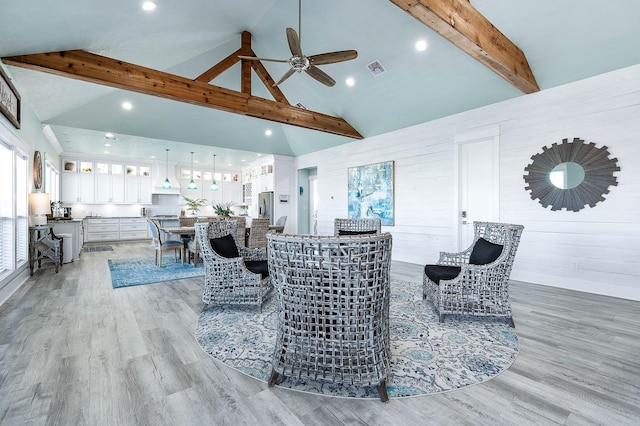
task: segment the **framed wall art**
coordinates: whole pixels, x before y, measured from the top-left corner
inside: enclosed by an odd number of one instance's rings
[[[0,110],[15,127],[19,129],[20,127],[20,97],[17,90],[13,85],[10,80],[1,67],[0,68]]]
[[[394,161],[389,161],[380,163],[348,168],[348,216],[353,219],[362,218],[380,218],[382,226],[393,226],[394,222]]]

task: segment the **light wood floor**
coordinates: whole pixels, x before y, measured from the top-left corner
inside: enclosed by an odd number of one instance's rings
[[[80,261],[63,266],[58,275],[47,264],[0,307],[0,425],[261,425],[265,424],[308,425],[357,425],[372,424],[406,425],[587,424],[618,425],[640,424],[640,303],[517,282],[512,284],[512,302],[521,351],[512,368],[487,383],[443,394],[392,400],[385,404],[377,400],[358,400],[331,398],[274,388],[225,367],[205,354],[192,337],[199,313],[202,278],[112,290],[107,258],[153,256],[147,243],[113,244],[114,252],[83,253]],[[421,283],[421,265],[394,263],[392,277]]]

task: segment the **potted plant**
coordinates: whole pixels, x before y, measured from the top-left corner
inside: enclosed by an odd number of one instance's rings
[[[231,216],[231,207],[232,203],[221,203],[213,205],[214,212],[216,215],[223,216]]]
[[[238,205],[241,210],[240,216],[248,216],[248,211],[249,205],[245,203],[242,203]]]
[[[199,213],[200,207],[201,207],[206,204],[206,200],[205,199],[197,198],[191,198],[185,197],[183,196],[186,202],[187,208],[186,206],[187,211],[190,211],[192,215],[195,215],[198,211]]]

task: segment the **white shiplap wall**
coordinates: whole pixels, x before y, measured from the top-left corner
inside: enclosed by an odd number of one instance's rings
[[[436,262],[439,251],[453,251],[454,190],[453,185],[453,136],[485,128],[500,126],[500,221],[523,224],[525,229],[512,274],[512,279],[632,299],[640,301],[640,64],[596,77],[378,136],[298,157],[295,168],[317,167],[320,203],[318,234],[333,233],[333,217],[347,217],[347,167],[395,160],[395,226],[382,229],[393,234],[393,259],[420,264]],[[523,179],[524,169],[531,161],[530,157],[553,143],[576,137],[609,148],[612,157],[617,158],[621,171],[616,173],[619,185],[611,187],[605,201],[577,212],[551,211],[530,198]]]

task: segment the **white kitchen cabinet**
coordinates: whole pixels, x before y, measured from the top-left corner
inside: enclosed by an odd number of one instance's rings
[[[151,166],[144,164],[124,164],[105,159],[92,160],[69,158],[63,158],[62,163],[60,201],[69,203],[102,204],[152,204],[152,187]]]
[[[95,185],[94,174],[90,172],[81,173],[77,172],[63,172],[61,176],[61,182],[60,201],[64,202],[73,203],[79,202],[86,203],[95,203]]]
[[[152,182],[149,166],[127,164],[126,168],[125,179],[125,203],[131,203],[138,204],[151,203]]]
[[[119,236],[120,240],[135,240],[146,239],[148,238],[147,233],[148,226],[147,222],[145,218],[120,218],[119,223]]]
[[[115,241],[119,240],[119,218],[90,218],[86,220],[86,242],[109,241]]]
[[[124,203],[124,185],[123,164],[114,164],[103,162],[96,162],[95,181],[95,203]]]
[[[146,218],[131,217],[127,218],[89,218],[85,219],[85,242],[116,241],[143,240],[150,238],[147,231],[148,229]]]

